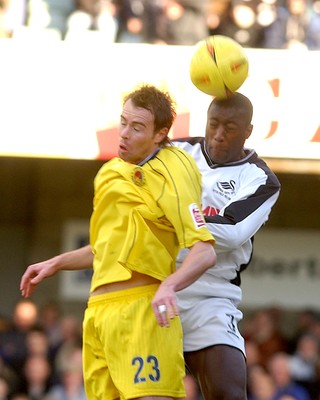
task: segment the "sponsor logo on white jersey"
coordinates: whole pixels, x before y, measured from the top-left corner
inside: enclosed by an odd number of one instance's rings
[[[205,226],[205,222],[202,213],[197,205],[197,204],[194,203],[189,205],[189,210],[190,212],[196,228],[199,229]]]

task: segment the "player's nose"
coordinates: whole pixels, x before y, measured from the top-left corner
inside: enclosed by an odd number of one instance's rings
[[[120,131],[120,137],[122,138],[126,138],[128,137],[130,132],[130,128],[129,125],[123,125],[125,126],[121,126]]]
[[[214,136],[215,140],[219,141],[223,141],[225,137],[225,130],[223,126],[221,125],[219,125],[215,130]]]

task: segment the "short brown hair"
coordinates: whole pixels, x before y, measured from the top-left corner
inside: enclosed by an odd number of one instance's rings
[[[175,103],[169,93],[160,90],[152,85],[145,84],[141,86],[137,89],[130,93],[124,97],[123,103],[125,103],[130,99],[136,107],[140,107],[149,110],[153,114],[154,118],[154,131],[157,132],[163,128],[170,130],[175,119],[176,115]],[[168,143],[171,140],[167,137],[162,144]]]

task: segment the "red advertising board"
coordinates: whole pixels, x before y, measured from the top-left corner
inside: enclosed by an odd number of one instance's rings
[[[1,72],[0,106],[2,111],[0,121],[0,156],[44,157],[86,159],[108,159],[116,154],[118,138],[117,130],[123,95],[141,83],[151,83],[171,92],[177,103],[177,119],[170,134],[172,138],[187,136],[204,136],[206,113],[211,97],[202,93],[193,86],[189,78],[189,61],[194,48],[186,46],[171,46],[132,44],[115,44],[102,47],[100,43],[80,46],[74,43],[60,42],[43,45],[38,43],[24,43],[12,40],[4,40],[0,42]],[[254,104],[254,130],[247,142],[248,147],[254,147],[261,156],[282,159],[297,159],[318,160],[320,153],[320,116],[317,96],[320,91],[320,51],[288,50],[269,50],[247,49],[250,66],[248,78],[239,91],[248,96]]]

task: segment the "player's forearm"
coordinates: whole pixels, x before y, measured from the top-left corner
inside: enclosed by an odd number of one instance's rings
[[[21,278],[20,287],[21,292],[24,297],[30,297],[39,283],[45,279],[50,277],[62,270],[78,270],[92,268],[93,260],[93,256],[90,245],[85,247],[62,254],[47,260],[29,266]]]
[[[257,194],[257,190],[239,194],[237,199],[235,198],[225,207],[222,214],[217,214],[213,216],[205,216],[205,220],[208,228],[216,240],[216,247],[219,251],[227,251],[238,248],[255,234],[268,219],[271,211],[279,195],[278,187],[270,185],[267,186],[260,184],[259,194]]]
[[[215,246],[218,252],[228,251],[239,248],[253,236],[254,236],[261,227],[268,219],[274,202],[274,198],[269,198],[263,205],[246,215],[241,214],[241,212],[233,214],[232,217],[228,218],[218,215],[214,216],[209,222],[206,217],[207,227],[216,240]],[[235,207],[233,211],[237,211]],[[239,215],[243,216],[240,219]],[[243,209],[246,209],[245,205]]]
[[[190,250],[179,269],[163,281],[162,285],[171,286],[175,292],[183,289],[191,284],[195,281],[208,269],[212,267],[216,264],[216,255],[212,243],[208,242],[197,242]]]
[[[86,246],[69,252],[64,253],[53,258],[53,260],[56,265],[57,271],[62,270],[75,270],[88,269],[92,268],[93,264],[93,258],[94,258],[90,244]]]

